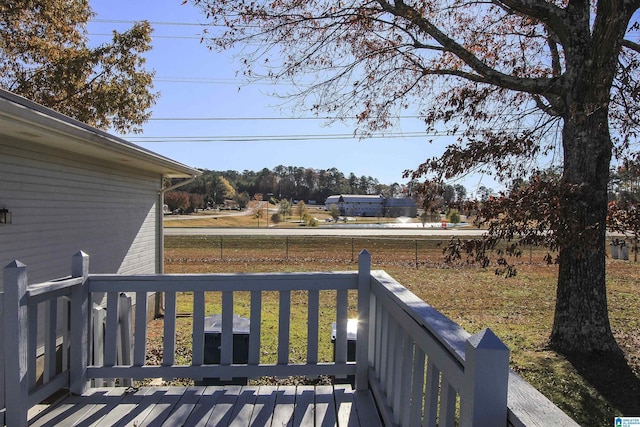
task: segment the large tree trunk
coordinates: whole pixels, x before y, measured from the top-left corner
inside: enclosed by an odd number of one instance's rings
[[[572,191],[568,191],[560,206],[568,221],[561,226],[565,229],[555,231],[562,234],[571,231],[572,238],[560,248],[556,309],[550,344],[556,350],[566,354],[602,352],[609,353],[620,351],[613,336],[609,323],[606,288],[606,257],[605,224],[607,209],[607,188],[612,148],[608,126],[606,105],[595,106],[592,102],[590,106],[574,108],[572,112],[565,120],[563,139],[565,162],[563,181]]]
[[[563,183],[572,190],[558,203],[566,222],[553,231],[562,234],[559,262],[556,308],[550,343],[553,348],[565,354],[588,353],[621,353],[610,328],[606,288],[606,239],[607,189],[613,147],[609,127],[609,106],[612,83],[617,69],[621,43],[631,12],[617,2],[599,3],[597,16],[591,27],[591,12],[589,4],[576,2],[567,9],[573,31],[567,33],[569,43],[565,46],[566,62],[562,99],[564,125],[562,137],[564,160]]]

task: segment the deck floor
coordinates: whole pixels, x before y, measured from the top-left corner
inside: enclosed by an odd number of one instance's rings
[[[340,385],[296,386],[204,386],[182,387],[146,387],[138,389],[116,388],[93,388],[81,396],[68,396],[57,404],[32,411],[29,426],[248,426],[361,426],[365,427],[381,425],[370,391],[354,392],[349,384]]]

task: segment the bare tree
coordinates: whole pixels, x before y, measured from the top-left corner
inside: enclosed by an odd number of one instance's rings
[[[424,119],[427,131],[445,131],[458,137],[458,142],[448,146],[443,155],[425,162],[409,175],[442,181],[474,170],[486,171],[502,181],[528,175],[537,169],[541,157],[554,155],[563,165],[561,180],[539,185],[540,192],[531,191],[521,203],[534,208],[556,204],[563,216],[553,215],[545,223],[552,236],[558,234],[559,270],[555,316],[549,344],[565,353],[620,352],[609,326],[605,282],[605,225],[609,168],[613,156],[634,156],[629,143],[637,131],[640,88],[637,77],[640,45],[625,37],[640,0],[583,1],[505,0],[482,2],[455,0],[347,0],[342,2],[283,0],[244,2],[228,0],[194,0],[213,24],[227,28],[208,39],[220,49],[242,46],[244,74],[250,79],[266,76],[277,82],[292,82],[299,105],[336,117],[357,117],[360,135],[390,127],[400,112],[414,107]],[[505,195],[506,200],[520,195]]]

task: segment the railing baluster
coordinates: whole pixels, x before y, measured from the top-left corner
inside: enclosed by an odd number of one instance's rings
[[[115,366],[117,362],[117,338],[118,316],[118,292],[111,292],[107,294],[106,318],[105,339],[104,366]]]
[[[205,293],[201,291],[193,293],[192,344],[192,365],[199,366],[204,363],[204,329],[205,307]],[[197,378],[196,380],[201,380],[201,378]]]
[[[380,371],[382,363],[381,359],[382,357],[383,327],[383,323],[384,313],[382,309],[381,303],[377,297],[372,294],[372,298],[374,298],[375,310],[375,325],[373,333],[375,334],[374,343],[374,363],[371,365],[374,366],[375,370],[378,374],[378,378],[380,381]]]
[[[285,290],[287,291],[280,291],[279,302],[278,343],[278,364],[285,365],[289,363],[290,321],[291,291]]]
[[[426,427],[435,427],[437,424],[437,409],[439,393],[440,377],[440,372],[436,366],[427,358],[427,369],[426,384],[424,400],[424,421],[423,425]]]
[[[441,380],[440,413],[439,426],[448,427],[452,427],[455,425],[456,399],[457,394],[454,388],[449,383],[444,375],[442,375]]]
[[[229,291],[222,292],[222,313],[221,350],[220,361],[221,365],[231,365],[233,362],[233,325],[234,297],[233,292]]]
[[[28,337],[27,350],[28,354],[27,363],[27,381],[29,390],[35,389],[36,379],[37,342],[37,336],[38,314],[40,306],[39,304],[29,304],[27,308],[29,328],[28,329]],[[48,329],[47,319],[45,315],[45,328]]]
[[[148,307],[147,292],[136,292],[135,324],[134,335],[134,351],[133,366],[144,366],[146,362],[146,349],[147,327],[147,311]]]
[[[175,346],[176,338],[175,334],[176,330],[176,292],[165,292],[165,304],[164,327],[163,352],[163,359],[162,366],[170,366],[174,365],[175,359]]]
[[[410,406],[408,425],[411,426],[415,426],[420,425],[420,423],[423,411],[423,395],[424,385],[425,363],[425,353],[419,346],[415,346],[413,361],[413,374],[411,392],[411,408]]]
[[[336,328],[335,351],[335,359],[336,363],[346,363],[347,359],[347,337],[348,303],[348,291],[344,290],[337,291],[336,306]]]
[[[318,363],[318,354],[319,308],[319,290],[308,290],[308,302],[307,306],[308,314],[307,345],[307,364],[314,364]]]
[[[56,368],[56,349],[57,323],[57,309],[58,299],[53,299],[46,303],[45,304],[45,317],[47,320],[48,326],[46,326],[44,331],[45,335],[44,342],[45,347],[44,354],[45,359],[44,361],[43,382],[46,383],[55,376]]]
[[[396,348],[399,345],[398,340],[398,335],[399,329],[396,321],[390,316],[389,319],[389,323],[387,331],[388,335],[387,339],[388,345],[386,349],[386,371],[387,373],[385,382],[383,383],[390,402],[393,402],[393,394],[395,391],[393,388],[393,382],[395,375],[394,371],[396,358],[397,357]]]
[[[69,344],[69,311],[70,305],[68,297],[62,299],[62,309],[60,315],[60,321],[63,326],[62,329],[61,339],[62,339],[61,351],[62,355],[62,371],[69,371]]]
[[[408,339],[407,335],[401,328],[397,328],[398,334],[395,339],[394,352],[394,358],[391,388],[387,390],[394,413],[394,421],[400,425],[401,412],[401,402],[403,385],[403,377],[404,349],[405,343]]]
[[[120,293],[119,297],[118,314],[118,330],[120,337],[118,341],[120,346],[119,355],[119,365],[132,365],[132,325],[131,321],[132,313],[132,304],[131,297],[126,295],[126,293]],[[128,387],[132,385],[133,383],[131,378],[120,378],[120,385]]]
[[[92,357],[91,364],[95,366],[104,366],[104,359],[105,351],[104,347],[105,343],[105,335],[106,313],[102,307],[94,307],[92,311],[92,326],[93,334],[91,342],[92,342]],[[104,387],[104,380],[101,378],[94,378],[92,382],[94,387]]]
[[[106,321],[105,336],[104,366],[108,366],[111,367],[117,365],[118,341],[118,310],[119,296],[117,292],[109,292],[107,296]],[[115,378],[105,378],[106,386],[111,387],[115,386]]]
[[[260,362],[260,346],[261,324],[262,302],[262,292],[259,290],[252,290],[251,295],[250,322],[249,351],[248,360],[249,365],[258,365]]]
[[[380,342],[378,350],[379,354],[379,362],[378,366],[379,372],[379,379],[381,384],[385,384],[387,379],[388,356],[387,358],[389,343],[389,314],[385,309],[381,309],[380,314],[381,314],[380,337]],[[382,304],[378,306],[382,308]]]
[[[407,424],[410,412],[411,400],[412,371],[415,363],[414,356],[414,343],[408,334],[405,334],[401,370],[401,379],[399,407],[401,425],[410,425]]]

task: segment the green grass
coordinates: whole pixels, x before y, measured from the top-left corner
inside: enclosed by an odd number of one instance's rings
[[[610,425],[614,416],[638,416],[634,411],[640,401],[640,379],[640,299],[638,295],[640,276],[638,265],[630,262],[608,260],[608,293],[611,326],[628,362],[627,372],[622,368],[603,373],[602,377],[618,387],[619,393],[611,393],[602,386],[597,375],[590,375],[584,366],[576,366],[546,347],[553,319],[557,267],[542,263],[543,251],[534,250],[531,264],[528,252],[523,259],[516,260],[518,271],[517,277],[506,279],[495,275],[492,270],[463,265],[449,266],[442,262],[441,242],[431,239],[418,241],[418,265],[415,264],[416,242],[412,239],[359,239],[321,238],[289,239],[287,259],[284,238],[223,237],[223,256],[220,258],[219,238],[193,237],[166,237],[166,273],[225,273],[242,272],[355,270],[358,266],[351,262],[352,254],[365,246],[372,254],[373,269],[383,269],[408,289],[458,323],[472,334],[489,326],[511,350],[511,367],[583,426]],[[291,343],[291,360],[303,358],[306,352],[306,305],[303,294],[292,300]],[[265,308],[262,327],[264,331],[277,330],[277,297],[264,293]],[[263,363],[275,362],[275,343],[266,339],[261,343],[265,350],[261,356]],[[235,301],[239,315],[249,316],[248,296],[238,296]],[[336,316],[330,295],[321,305],[327,319]],[[327,338],[321,345],[320,360],[331,360],[331,345]],[[212,296],[207,302],[207,313],[220,312],[219,297]],[[190,312],[190,294],[179,297],[179,311]],[[321,325],[320,338],[329,337],[330,320]],[[190,318],[180,318],[180,323],[190,335]]]
[[[265,291],[262,295],[261,344],[261,352],[260,363],[269,364],[277,364],[277,348],[279,313],[279,292]],[[293,291],[291,295],[290,340],[289,360],[293,363],[302,363],[306,360],[307,348],[307,293],[303,291]],[[335,319],[335,311],[336,291],[321,291],[319,309],[319,346],[318,361],[323,362],[329,362],[333,361],[331,338],[331,324]],[[191,292],[178,293],[177,300],[177,341],[184,343],[183,347],[191,349],[191,341],[193,296]],[[250,318],[250,292],[235,292],[234,297],[234,313],[242,317]],[[205,296],[205,316],[222,313],[222,296],[220,292],[207,292]],[[352,318],[357,315],[357,293],[349,291],[349,312]],[[191,351],[178,352],[177,362],[181,364],[191,364]],[[161,334],[154,334],[155,344],[161,344]]]

